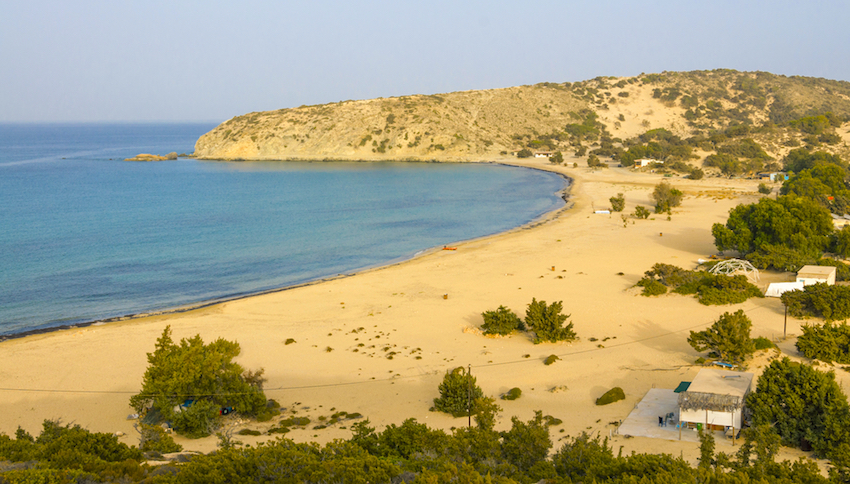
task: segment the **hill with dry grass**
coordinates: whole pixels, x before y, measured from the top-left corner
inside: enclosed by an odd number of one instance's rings
[[[850,82],[796,76],[786,77],[768,73],[718,70],[648,74],[625,78],[603,77],[575,83],[549,83],[500,89],[361,100],[252,113],[234,117],[199,138],[193,155],[205,159],[236,160],[409,160],[463,161],[502,160],[544,151],[630,164],[636,158],[649,157],[719,171],[729,176],[779,167],[778,161],[792,149],[801,148],[849,155]]]

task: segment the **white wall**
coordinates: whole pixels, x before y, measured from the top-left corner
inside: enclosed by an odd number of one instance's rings
[[[741,429],[741,414],[740,410],[733,412],[720,412],[700,410],[686,410],[680,409],[679,421],[683,422],[706,423],[707,417],[707,424],[727,426],[733,426],[737,429]]]

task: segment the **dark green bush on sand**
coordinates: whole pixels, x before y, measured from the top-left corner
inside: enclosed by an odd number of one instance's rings
[[[546,301],[538,301],[534,298],[527,308],[525,322],[529,329],[535,332],[536,336],[534,340],[535,344],[542,342],[573,341],[577,336],[573,330],[573,323],[571,322],[564,326],[563,325],[570,316],[561,314],[563,302],[559,301],[547,306]]]
[[[484,334],[489,335],[493,334],[506,335],[516,330],[525,331],[525,325],[521,319],[513,312],[501,305],[496,311],[485,311],[482,315],[484,322],[481,327]]]
[[[635,285],[643,288],[642,293],[640,293],[644,296],[654,296],[659,295],[666,294],[667,288],[663,283],[647,276],[638,281],[639,282]]]
[[[247,372],[238,364],[232,361],[241,352],[238,343],[219,339],[205,346],[199,335],[175,343],[171,337],[171,329],[168,325],[156,343],[154,352],[147,355],[149,364],[143,379],[141,392],[130,399],[130,404],[142,415],[150,409],[157,409],[166,421],[171,421],[176,431],[193,438],[207,436],[214,432],[218,425],[221,407],[232,407],[235,411],[247,416],[254,416],[266,410],[266,399],[262,389],[262,370],[255,372]],[[191,401],[188,406],[179,406],[187,400]]]
[[[752,297],[764,297],[759,288],[748,282],[746,276],[741,275],[729,276],[721,274],[717,275],[704,271],[690,271],[668,264],[656,263],[635,286],[644,287],[642,294],[648,296],[664,294],[669,287],[676,293],[686,295],[696,295],[700,303],[706,305],[717,305],[741,303]]]
[[[625,399],[625,394],[621,387],[614,387],[608,391],[596,400],[596,405],[600,406],[605,405],[619,401]]]
[[[732,363],[741,363],[756,350],[755,345],[750,337],[751,321],[741,309],[733,313],[725,312],[710,328],[699,332],[691,331],[687,342],[697,351],[710,351],[718,355],[722,360]]]
[[[845,320],[850,318],[850,286],[829,285],[822,283],[805,286],[803,291],[793,291],[785,292],[781,298],[783,303],[788,309],[789,314],[797,318],[820,317],[827,321]]]
[[[456,417],[469,415],[469,406],[477,399],[483,397],[483,393],[476,383],[476,378],[466,372],[463,367],[459,367],[447,372],[442,382],[439,386],[440,397],[434,399],[434,408],[438,411],[449,413]]]
[[[167,433],[163,427],[156,425],[151,425],[141,424],[138,428],[140,435],[140,440],[139,449],[143,452],[155,451],[161,453],[169,453],[178,452],[183,450],[182,446],[176,443],[173,439],[171,435]]]
[[[850,364],[850,326],[845,322],[838,324],[834,324],[827,322],[821,326],[811,325],[802,326],[803,333],[798,339],[796,345],[799,351],[808,358],[816,359],[826,362],[835,362],[843,364]]]
[[[753,340],[754,344],[757,351],[761,350],[765,350],[769,349],[776,348],[776,346],[770,339],[763,337],[759,337],[754,339]]]
[[[544,360],[544,364],[548,366],[554,363],[561,358],[554,354],[549,356]]]
[[[501,399],[506,400],[515,400],[519,398],[521,396],[522,392],[520,388],[516,387],[514,387],[507,392],[501,396]]]

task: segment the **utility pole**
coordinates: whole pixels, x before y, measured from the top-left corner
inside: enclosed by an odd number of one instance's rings
[[[467,379],[468,383],[467,394],[468,400],[467,398],[468,418],[468,428],[471,428],[471,418],[472,404],[471,400],[472,390],[471,364],[468,365]]]
[[[787,339],[787,304],[784,304],[785,311],[784,320],[783,336],[783,340]]]

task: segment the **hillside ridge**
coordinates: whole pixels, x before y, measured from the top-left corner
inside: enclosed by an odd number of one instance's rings
[[[629,147],[653,141],[647,132],[662,132],[668,142],[688,141],[693,149],[687,156],[671,157],[697,165],[733,137],[753,140],[763,151],[762,161],[778,160],[792,149],[802,146],[847,156],[848,124],[850,117],[850,82],[719,69],[711,71],[668,72],[627,77],[601,77],[574,83],[548,83],[495,89],[360,100],[251,113],[231,118],[202,136],[196,143],[194,156],[203,159],[230,160],[330,160],[497,161],[515,158],[518,151],[557,152],[580,158],[595,154],[604,160],[621,161]],[[829,115],[832,126],[807,128],[805,118]],[[750,162],[747,168],[765,168]]]

